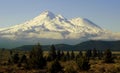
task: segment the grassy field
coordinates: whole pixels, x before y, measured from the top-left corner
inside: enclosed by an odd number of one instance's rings
[[[60,63],[64,68],[65,69],[69,69],[69,68],[77,71],[77,73],[120,73],[120,52],[118,51],[114,51],[112,52],[113,56],[117,56],[115,58],[115,63],[109,63],[111,64],[103,63],[103,62],[102,58],[101,60],[97,59],[90,59],[90,65],[91,65],[89,70],[87,71],[80,71],[79,72],[78,67],[75,62],[76,61],[70,60],[71,61],[67,61],[63,62],[65,61],[60,61]],[[18,65],[16,64],[7,64],[7,63],[9,59],[13,54],[18,53],[20,57],[21,57],[24,53],[27,57],[29,53],[28,51],[15,51],[15,49],[12,53],[8,50],[0,50],[0,73],[46,73],[47,70],[45,69],[41,69],[37,70],[35,69],[27,70],[22,67],[18,67]],[[44,51],[44,56],[47,56],[48,55],[48,51]],[[76,56],[79,52],[78,51],[74,51],[74,52]],[[48,67],[51,62],[48,62],[47,65]],[[83,54],[85,54],[85,51],[83,51]],[[66,51],[63,52],[66,54]]]

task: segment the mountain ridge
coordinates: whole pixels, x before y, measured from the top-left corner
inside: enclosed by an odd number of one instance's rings
[[[78,44],[73,45],[63,44],[54,44],[56,49],[57,50],[61,50],[68,51],[72,50],[77,51],[82,50],[80,51],[90,50],[91,48],[91,50],[95,48],[95,49],[103,51],[106,49],[109,49],[113,51],[120,51],[120,45],[119,47],[120,43],[120,40],[116,41],[110,41],[96,40],[98,41],[94,40],[88,40],[90,41],[86,41]],[[22,46],[14,48],[18,50],[23,50],[30,51],[33,47],[35,45],[24,45]],[[49,50],[51,45],[41,45],[43,49],[43,50],[47,50],[48,51]]]
[[[16,25],[9,27],[4,28],[0,28],[0,40],[8,40],[5,42],[9,41],[13,41],[13,43],[19,42],[22,41],[26,42],[21,45],[28,43],[31,44],[35,43],[39,41],[43,43],[44,44],[48,43],[49,44],[47,40],[52,41],[50,44],[53,43],[53,44],[57,42],[59,43],[63,43],[66,42],[68,44],[74,44],[88,40],[93,40],[91,39],[98,40],[102,39],[109,40],[116,40],[120,39],[120,33],[114,33],[110,31],[106,30],[95,24],[91,21],[87,19],[82,18],[78,18],[68,19],[61,15],[60,14],[56,15],[53,13],[49,11],[45,11],[41,13],[41,14],[34,18],[21,24]],[[1,41],[0,43],[2,43]],[[10,42],[9,44],[11,44]]]

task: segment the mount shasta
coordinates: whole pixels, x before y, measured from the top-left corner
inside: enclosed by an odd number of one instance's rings
[[[12,47],[10,48],[21,46],[21,45],[34,44],[38,42],[40,42],[42,44],[56,44],[60,43],[69,44],[76,44],[84,41],[91,40],[119,40],[120,38],[120,33],[114,33],[110,31],[103,29],[89,20],[88,19],[80,18],[67,19],[61,15],[56,15],[51,12],[47,11],[46,11],[44,12],[43,12],[38,16],[29,21],[24,22],[23,24],[19,24],[14,26],[2,28],[0,28],[0,47],[4,47],[8,48]]]

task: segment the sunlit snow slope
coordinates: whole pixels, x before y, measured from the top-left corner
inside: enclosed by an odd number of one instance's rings
[[[11,42],[14,43],[24,44],[29,43],[40,42],[44,44],[52,44],[61,43],[74,44],[78,43],[82,41],[93,39],[98,40],[98,39],[107,40],[119,40],[120,38],[120,34],[118,33],[113,33],[107,30],[103,29],[89,20],[88,19],[80,18],[67,19],[61,15],[60,14],[56,15],[49,11],[45,11],[38,16],[29,21],[24,22],[23,24],[19,24],[14,26],[4,28],[0,28],[0,40],[4,41],[5,42],[4,43],[8,43],[8,41],[10,46]],[[2,45],[3,43],[3,42],[0,42]]]

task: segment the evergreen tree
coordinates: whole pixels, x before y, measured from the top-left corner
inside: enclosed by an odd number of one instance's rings
[[[43,56],[43,53],[41,45],[38,43],[39,44],[35,45],[33,49],[31,50],[30,55],[29,61],[31,61],[29,63],[32,68],[38,68],[36,69],[40,68],[44,68],[45,65],[46,67],[46,61]]]
[[[86,53],[86,57],[89,58],[93,55],[92,54],[91,50],[87,50]]]
[[[93,52],[93,58],[97,57],[98,53],[97,55],[97,51],[94,47]]]
[[[114,61],[112,55],[112,51],[111,53],[110,49],[106,49],[104,53],[104,62],[107,63],[113,63]]]
[[[48,72],[51,73],[64,73],[62,71],[63,67],[62,67],[57,59],[54,61],[53,61],[48,69]]]
[[[60,50],[58,50],[57,53],[57,59],[60,60],[61,60],[61,57],[62,55]]]
[[[71,60],[75,59],[75,55],[73,50],[72,49],[71,56]]]
[[[17,53],[13,55],[13,63],[15,63],[15,64],[19,62],[19,58],[20,59],[18,54]]]
[[[89,59],[85,57],[81,57],[77,59],[76,62],[78,66],[80,69],[81,70],[89,70],[90,68]]]
[[[56,54],[56,50],[54,45],[52,45],[50,49],[48,57],[49,57],[50,61],[55,60],[57,56]]]
[[[103,56],[103,55],[102,51],[98,50],[98,57],[100,60]]]
[[[14,54],[13,53],[12,49],[11,51],[10,49],[10,55]]]
[[[78,58],[79,58],[83,56],[82,52],[80,50],[79,52],[76,56],[76,61],[77,59]]]
[[[61,52],[61,59],[62,61],[66,61],[66,56],[62,50]]]
[[[70,60],[70,55],[68,50],[65,57],[66,57],[66,60]]]
[[[21,63],[26,63],[27,61],[26,55],[23,55],[21,58],[20,64]]]
[[[82,57],[83,56],[82,51],[81,52],[80,50],[78,55]]]

